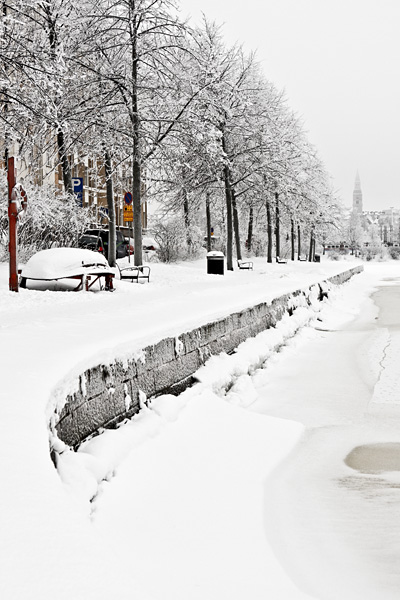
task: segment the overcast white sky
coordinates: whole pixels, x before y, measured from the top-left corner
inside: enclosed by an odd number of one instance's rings
[[[222,24],[227,44],[241,42],[247,50],[256,50],[266,76],[280,89],[285,89],[290,106],[302,118],[310,140],[317,148],[345,205],[351,206],[356,170],[360,173],[364,209],[400,208],[400,192],[397,175],[400,165],[400,0],[241,0],[181,0],[182,15],[191,15],[194,21],[200,20],[201,10],[210,19]]]

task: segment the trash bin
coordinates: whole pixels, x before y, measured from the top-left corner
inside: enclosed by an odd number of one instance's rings
[[[217,274],[224,275],[224,253],[217,251],[212,251],[207,254],[207,274]]]
[[[314,262],[320,262],[320,256],[321,255],[315,254],[314,258]]]

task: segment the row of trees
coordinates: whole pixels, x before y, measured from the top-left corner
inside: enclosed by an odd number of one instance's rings
[[[0,136],[4,143],[5,158],[12,144],[17,144],[20,154],[29,155],[33,173],[41,167],[41,161],[55,150],[53,166],[61,165],[65,193],[72,195],[71,165],[68,157],[74,152],[83,157],[89,155],[102,163],[105,169],[110,231],[115,229],[114,186],[120,184],[121,173],[129,169],[129,181],[133,195],[135,264],[142,264],[141,204],[144,196],[157,199],[164,212],[181,218],[188,249],[194,247],[193,228],[204,213],[208,244],[211,239],[211,228],[218,220],[226,243],[227,269],[233,269],[234,247],[239,260],[242,255],[243,237],[250,252],[261,230],[265,238],[268,261],[272,261],[273,244],[277,255],[281,254],[282,231],[290,241],[291,258],[301,246],[301,236],[308,236],[311,250],[316,236],[325,236],[341,215],[323,166],[306,137],[301,124],[289,108],[283,96],[264,76],[253,54],[246,54],[239,46],[227,47],[217,26],[204,19],[202,26],[194,28],[180,19],[177,4],[167,0],[2,0],[0,43]],[[110,236],[110,251],[115,256],[114,237]]]

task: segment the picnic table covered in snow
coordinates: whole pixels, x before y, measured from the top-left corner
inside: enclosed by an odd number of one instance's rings
[[[100,277],[105,277],[105,290],[113,290],[113,279],[115,275],[111,269],[106,258],[100,253],[85,249],[75,248],[54,248],[40,251],[31,257],[21,271],[20,287],[25,288],[27,280],[31,280],[43,282],[52,282],[62,280],[79,280],[79,284],[73,288],[74,291],[83,290],[89,290],[98,280],[102,290]]]

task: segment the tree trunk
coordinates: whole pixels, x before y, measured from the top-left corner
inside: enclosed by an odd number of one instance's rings
[[[134,265],[139,266],[143,264],[143,255],[142,248],[143,244],[142,239],[141,206],[141,171],[139,159],[134,157],[133,160],[132,172],[133,178],[132,192],[133,196],[133,223],[134,245]]]
[[[298,238],[298,260],[300,260],[301,254],[301,229],[299,223],[297,228],[298,234],[297,232]]]
[[[186,189],[184,189],[183,192],[183,201],[184,219],[186,235],[187,244],[189,252],[189,254],[192,250],[192,241],[190,231],[190,223],[189,206],[188,197]]]
[[[248,227],[247,242],[247,249],[249,253],[251,253],[252,247],[253,227],[254,215],[253,206],[250,206],[249,215]]]
[[[109,234],[108,247],[108,261],[111,267],[116,266],[116,221],[114,197],[112,169],[112,163],[110,154],[108,150],[105,150],[105,167],[106,185],[107,201],[109,222],[108,223]]]
[[[5,169],[8,170],[8,165],[9,151],[8,144],[7,119],[7,115],[9,108],[9,104],[7,99],[5,99],[1,102],[3,103],[5,116],[4,123],[4,161]],[[3,14],[4,30],[8,35],[7,5],[6,0],[3,0]],[[8,70],[7,63],[4,63],[4,68],[6,74]],[[3,88],[3,92],[6,93],[6,88]],[[4,99],[6,96],[4,93]]]
[[[291,260],[294,261],[295,259],[295,228],[294,221],[295,220],[291,219]]]
[[[63,178],[64,188],[67,193],[72,195],[73,193],[72,178],[70,165],[68,159],[64,133],[62,125],[62,120],[58,114],[57,116],[58,120],[57,137],[57,141],[58,153],[61,165]],[[50,55],[52,60],[56,65],[57,59],[57,49],[59,44],[57,35],[56,22],[57,17],[52,14],[52,8],[49,2],[44,4],[45,19],[47,23],[47,31],[50,50]]]
[[[314,258],[314,230],[312,227],[310,237],[309,257],[309,262],[313,262]]]
[[[277,191],[275,193],[275,204],[276,202],[275,211],[275,236],[276,252],[276,256],[280,258],[280,218],[279,199],[279,195]]]
[[[134,252],[134,265],[139,266],[143,264],[142,222],[141,207],[141,166],[139,140],[140,140],[140,126],[138,108],[138,74],[137,65],[138,61],[137,44],[138,39],[137,24],[137,16],[135,13],[135,2],[131,1],[132,20],[131,35],[132,59],[132,110],[131,114],[132,126],[132,138],[133,142],[132,153],[132,173],[133,181],[132,185],[133,205]]]
[[[272,225],[271,208],[269,200],[267,198],[266,202],[267,222],[267,261],[268,263],[272,263],[272,236],[273,234],[272,229]]]
[[[240,233],[238,213],[236,200],[234,188],[231,191],[233,215],[234,228],[236,247],[236,251],[237,259],[241,261],[242,257],[240,239]]]
[[[231,177],[229,165],[226,163],[223,170],[227,213],[226,217],[227,233],[227,244],[226,248],[227,262],[227,270],[233,271],[233,230],[232,207],[232,196]],[[223,152],[226,157],[227,155],[226,142],[223,127],[221,129],[222,136],[221,143]]]
[[[208,190],[206,193],[206,215],[207,237],[207,252],[211,252],[211,223],[210,202],[210,194]]]
[[[233,271],[233,230],[232,207],[232,193],[230,179],[230,172],[227,164],[224,168],[225,196],[226,200],[227,216],[226,214],[227,232],[227,245],[226,249],[227,259],[227,269]]]
[[[66,150],[64,134],[63,130],[60,127],[57,132],[57,138],[58,152],[61,164],[62,170],[64,187],[66,192],[70,194],[73,194],[72,178],[70,166]]]

